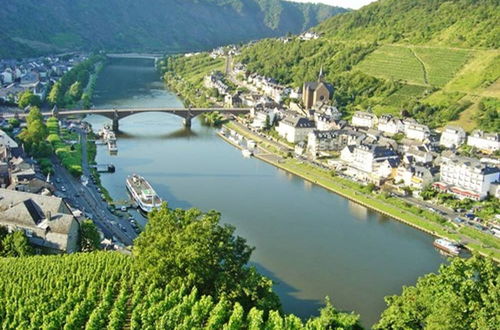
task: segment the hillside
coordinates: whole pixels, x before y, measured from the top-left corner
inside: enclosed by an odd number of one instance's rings
[[[451,47],[480,48],[500,48],[500,27],[497,23],[500,19],[499,0],[400,0],[379,0],[356,11],[325,21],[314,30],[324,33],[327,37],[341,40],[352,39],[363,41],[375,41],[393,43],[440,45]]]
[[[0,13],[0,57],[30,55],[43,52],[83,49],[88,50],[101,49],[117,51],[148,51],[169,52],[203,49],[220,45],[266,37],[297,33],[317,24],[330,16],[347,11],[342,8],[310,4],[302,4],[277,0],[149,0],[145,1],[123,0],[104,0],[100,1],[82,0],[50,0],[44,1],[27,0],[23,1],[10,1],[3,4]]]
[[[3,329],[244,329],[322,329],[326,327],[359,330],[358,314],[337,312],[328,301],[319,315],[304,322],[294,315],[281,313],[279,300],[272,289],[272,282],[260,274],[248,264],[252,249],[243,238],[234,235],[234,227],[220,224],[220,214],[215,211],[204,213],[195,209],[186,210],[162,208],[151,213],[146,228],[134,242],[133,255],[126,255],[116,252],[106,252],[78,253],[70,255],[42,256],[11,258],[0,258],[0,323]]]
[[[342,14],[327,20],[313,29],[323,35],[320,39],[305,42],[298,40],[286,43],[273,39],[269,39],[244,47],[240,60],[245,63],[250,71],[277,78],[281,82],[298,88],[305,80],[314,79],[322,66],[326,79],[333,83],[336,89],[333,101],[349,113],[357,110],[371,110],[377,114],[390,113],[398,115],[404,110],[410,115],[434,127],[440,127],[452,121],[470,131],[477,126],[490,130],[499,125],[485,125],[487,117],[495,123],[500,121],[498,106],[500,97],[500,28],[497,23],[500,19],[499,0],[465,0],[455,1],[433,0],[380,0],[357,11]]]

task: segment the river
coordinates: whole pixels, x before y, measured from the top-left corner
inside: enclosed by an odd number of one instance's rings
[[[327,295],[337,309],[360,313],[363,324],[369,326],[375,323],[385,307],[384,296],[401,292],[403,285],[413,285],[419,276],[436,271],[445,260],[432,246],[432,237],[408,226],[378,214],[256,159],[243,159],[241,152],[217,137],[214,129],[203,127],[196,119],[191,129],[183,129],[181,117],[160,113],[145,113],[127,117],[120,121],[121,132],[118,136],[118,156],[110,156],[104,146],[98,146],[97,163],[114,163],[117,173],[102,175],[102,182],[116,201],[128,198],[125,186],[125,177],[133,172],[145,176],[162,198],[175,208],[195,207],[205,211],[215,209],[223,213],[223,221],[235,226],[238,234],[246,238],[249,244],[256,247],[251,260],[261,272],[276,281],[275,289],[282,301],[285,311],[305,317],[315,315]],[[166,90],[150,61],[126,60],[114,60],[103,71],[98,79],[94,101],[97,107],[140,107],[183,106],[176,95]],[[110,120],[102,117],[92,116],[87,119],[97,130]]]

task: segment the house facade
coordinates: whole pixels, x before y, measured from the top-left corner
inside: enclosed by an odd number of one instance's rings
[[[351,123],[353,127],[373,128],[377,124],[378,120],[377,116],[371,113],[359,111],[356,111],[353,116],[352,119]]]
[[[309,133],[315,129],[315,125],[314,122],[304,117],[286,117],[280,121],[278,126],[276,129],[279,135],[285,138],[288,142],[293,143],[297,143],[306,140]]]
[[[491,184],[499,181],[500,169],[496,167],[491,167],[480,162],[477,159],[464,157],[454,156],[455,157],[446,158],[441,165],[440,174],[440,181],[434,185],[440,189],[451,192],[460,198],[469,198],[475,200],[482,200],[487,196],[491,186]]]
[[[467,145],[474,147],[486,153],[492,153],[496,151],[500,150],[500,137],[498,133],[487,133],[480,130],[474,130],[467,140]]]
[[[447,126],[442,133],[440,138],[439,145],[449,149],[458,147],[464,143],[466,139],[466,134],[464,130],[460,127],[454,126]]]
[[[390,115],[384,115],[379,118],[378,123],[377,129],[386,135],[391,136],[392,136],[399,133],[404,131],[404,126],[401,120]]]
[[[416,140],[421,142],[427,139],[430,135],[430,129],[425,125],[420,124],[416,123],[412,123],[405,125],[405,136],[409,139]]]

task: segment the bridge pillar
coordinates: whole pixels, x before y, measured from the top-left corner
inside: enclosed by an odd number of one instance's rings
[[[58,118],[59,112],[57,105],[54,105],[53,109],[52,110],[52,116],[56,118]]]
[[[112,122],[112,129],[114,132],[118,132],[119,130],[119,116],[117,110],[115,110]]]
[[[191,122],[192,118],[191,117],[187,117],[183,119],[183,124],[185,128],[190,128],[191,126]]]

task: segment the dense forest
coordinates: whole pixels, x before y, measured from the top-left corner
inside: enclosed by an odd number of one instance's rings
[[[313,26],[333,15],[346,11],[345,9],[326,5],[294,3],[277,0],[154,0],[144,1],[122,0],[103,0],[99,1],[81,0],[50,0],[46,1],[24,0],[22,1],[8,1],[2,4],[0,15],[0,57],[30,56],[37,53],[82,49],[86,50],[139,51],[172,52],[204,49],[230,43],[300,32]]]

